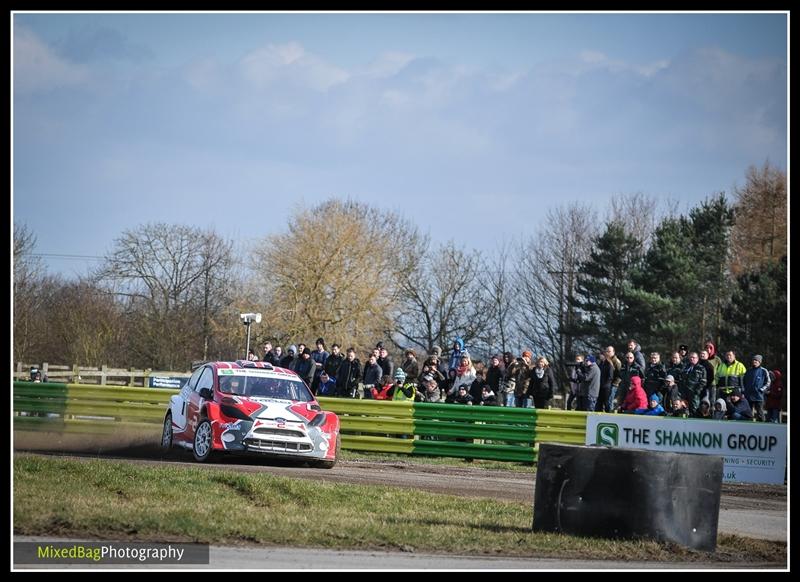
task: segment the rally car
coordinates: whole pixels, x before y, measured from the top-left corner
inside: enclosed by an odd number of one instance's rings
[[[205,363],[197,368],[179,394],[172,396],[164,420],[161,445],[165,451],[177,446],[191,450],[195,459],[202,463],[215,451],[253,453],[307,460],[322,468],[332,468],[338,460],[340,447],[339,418],[333,412],[323,411],[302,379],[293,371],[273,366],[265,362],[237,361]]]

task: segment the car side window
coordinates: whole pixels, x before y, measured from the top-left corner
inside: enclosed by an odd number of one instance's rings
[[[209,367],[205,367],[202,375],[201,375],[196,387],[197,392],[204,388],[213,388],[213,370]]]
[[[187,384],[191,390],[195,390],[198,380],[203,371],[207,368],[204,367],[200,367],[193,372]]]

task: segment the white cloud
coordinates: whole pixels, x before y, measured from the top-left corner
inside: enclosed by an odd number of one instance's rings
[[[182,72],[184,78],[194,89],[205,92],[212,91],[218,88],[225,71],[222,66],[216,59],[211,58],[193,61],[186,66]]]
[[[666,59],[662,59],[651,63],[634,67],[634,69],[642,75],[646,77],[650,77],[665,69],[670,66],[670,61]]]
[[[291,81],[311,88],[318,91],[326,91],[333,86],[345,82],[350,76],[347,71],[326,62],[314,55],[306,52],[302,45],[294,41],[283,45],[277,45],[269,44],[250,53],[243,58],[240,63],[241,70],[243,77],[256,86],[262,88],[266,87],[278,81]]]
[[[413,54],[398,52],[387,52],[382,54],[375,60],[365,67],[360,73],[369,77],[384,78],[390,77],[396,74],[415,58]]]
[[[606,64],[609,60],[605,54],[598,51],[584,50],[579,55],[580,59],[585,63],[592,64]]]
[[[14,87],[16,92],[26,93],[49,90],[62,87],[80,85],[86,83],[91,76],[87,67],[64,60],[57,55],[40,39],[32,32],[24,27],[15,24],[13,49]]]
[[[524,73],[520,72],[512,72],[510,73],[489,73],[487,77],[487,84],[490,90],[499,92],[503,92],[511,89],[524,77]]]
[[[670,61],[666,59],[661,59],[650,63],[640,64],[635,64],[625,61],[611,58],[605,54],[599,51],[589,50],[584,50],[579,53],[579,60],[589,69],[600,68],[604,68],[616,73],[627,72],[633,72],[641,76],[650,77],[669,66]]]
[[[392,107],[404,107],[411,102],[409,95],[395,89],[386,89],[381,96],[381,101],[386,104]]]

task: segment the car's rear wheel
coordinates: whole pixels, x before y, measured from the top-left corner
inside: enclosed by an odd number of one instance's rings
[[[172,448],[173,441],[172,417],[170,412],[168,412],[165,417],[162,434],[161,445],[162,451],[167,452]]]
[[[335,455],[333,459],[318,461],[316,464],[317,467],[327,469],[332,469],[336,464],[340,456],[340,435],[337,435],[336,442],[335,451]]]
[[[209,420],[205,419],[199,423],[195,432],[193,447],[193,457],[199,462],[203,462],[207,460],[211,453],[213,448],[213,437],[211,424]]]

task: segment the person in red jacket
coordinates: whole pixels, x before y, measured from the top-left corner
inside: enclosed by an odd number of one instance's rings
[[[647,396],[642,386],[642,382],[639,376],[634,375],[630,377],[630,385],[624,401],[620,407],[618,412],[628,413],[632,413],[637,410],[648,408],[648,401]]]
[[[391,377],[387,375],[383,375],[379,384],[371,388],[372,399],[377,400],[392,400],[394,393],[394,384]]]
[[[781,411],[783,399],[783,388],[782,373],[776,369],[772,371],[772,381],[766,393],[767,422],[777,423],[781,423]]]

